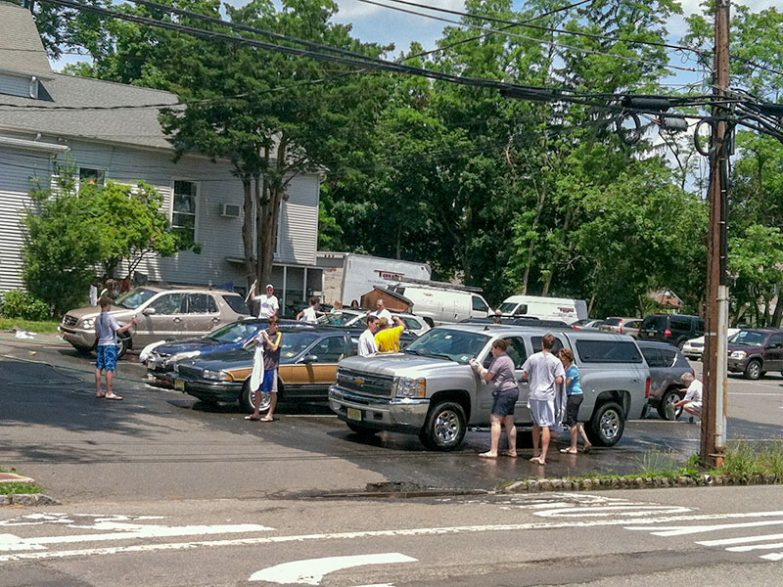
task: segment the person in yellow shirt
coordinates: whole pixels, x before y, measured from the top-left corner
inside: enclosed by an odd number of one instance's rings
[[[400,352],[400,338],[405,329],[405,325],[399,317],[393,317],[395,326],[391,327],[386,319],[380,319],[381,328],[375,335],[376,344],[379,352]]]

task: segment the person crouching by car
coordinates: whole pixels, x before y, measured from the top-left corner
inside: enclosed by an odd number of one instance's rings
[[[257,336],[253,339],[257,345],[263,345],[263,376],[260,386],[256,391],[254,399],[254,413],[244,419],[266,422],[274,422],[274,413],[277,402],[277,382],[282,340],[282,334],[279,330],[278,319],[274,317],[270,317],[267,330],[261,330]],[[261,394],[270,394],[269,408],[266,415],[262,419],[260,416]]]
[[[490,419],[491,425],[491,442],[490,451],[478,454],[481,458],[497,459],[501,430],[501,422],[505,428],[508,444],[508,450],[503,453],[510,457],[517,457],[516,444],[516,430],[514,422],[515,405],[518,399],[519,391],[515,375],[515,367],[513,361],[506,352],[507,348],[507,341],[500,339],[493,342],[491,351],[494,358],[488,370],[481,366],[476,359],[471,359],[470,364],[473,369],[481,379],[487,382],[493,382],[494,388],[492,392],[493,400]]]

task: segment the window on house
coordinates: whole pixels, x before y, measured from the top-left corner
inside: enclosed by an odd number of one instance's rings
[[[103,186],[105,183],[105,170],[93,168],[79,167],[79,185],[89,184],[99,186]]]
[[[190,242],[195,242],[196,212],[197,214],[197,184],[189,181],[174,181],[174,187],[172,213],[172,228],[186,236]]]

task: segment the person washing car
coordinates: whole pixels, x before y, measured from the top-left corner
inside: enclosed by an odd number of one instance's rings
[[[681,408],[690,415],[690,421],[692,422],[694,417],[700,418],[702,414],[702,404],[703,386],[702,382],[695,378],[692,373],[684,373],[681,378],[682,381],[687,387],[686,393],[683,399],[672,405],[675,410]]]

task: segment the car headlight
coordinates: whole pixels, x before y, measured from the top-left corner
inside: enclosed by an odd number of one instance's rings
[[[746,358],[747,354],[745,351],[732,351],[729,358],[741,360]]]
[[[222,371],[218,371],[204,370],[202,373],[202,377],[205,379],[221,381],[228,381],[232,378],[228,374]]]
[[[414,398],[412,397],[422,398],[426,397],[426,378],[395,377],[392,386],[393,395],[397,397],[406,398]]]
[[[82,327],[85,329],[90,329],[94,328],[95,320],[94,318],[87,318],[82,321]]]

